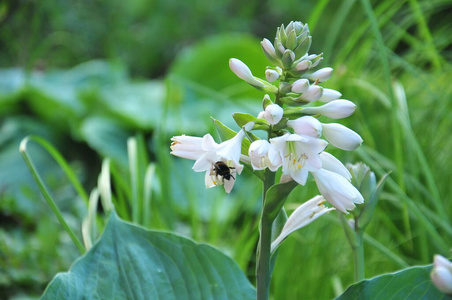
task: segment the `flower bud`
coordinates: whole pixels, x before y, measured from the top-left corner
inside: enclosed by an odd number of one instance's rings
[[[241,79],[245,81],[256,88],[267,93],[278,93],[278,88],[270,83],[256,77],[254,77],[251,71],[246,64],[239,60],[234,58],[230,58],[229,63],[230,69]]]
[[[324,68],[323,68],[311,74],[306,74],[303,76],[313,81],[325,82],[326,81],[331,77],[333,70],[332,68],[328,67]]]
[[[271,104],[266,107],[265,110],[264,118],[269,122],[267,123],[274,125],[280,122],[282,118],[284,112],[282,108],[279,105],[275,104]]]
[[[322,162],[322,168],[339,174],[345,178],[349,181],[350,181],[352,176],[345,166],[334,156],[331,154],[327,152],[323,151],[323,152],[319,154],[320,158]]]
[[[267,69],[265,72],[265,74],[267,81],[272,82],[273,82],[279,79],[279,75],[280,76],[278,72],[272,69]]]
[[[312,64],[310,60],[303,60],[301,61],[296,65],[295,69],[298,71],[303,71],[308,70],[311,66]]]
[[[304,100],[306,100],[312,102],[317,100],[320,99],[323,93],[323,89],[321,86],[317,85],[311,85],[306,92],[302,94],[300,98]]]
[[[292,91],[296,93],[300,93],[300,94],[304,93],[308,90],[309,86],[309,80],[307,79],[300,79],[296,81],[292,84]]]
[[[303,113],[315,115],[320,114],[327,117],[334,119],[338,119],[345,118],[353,114],[357,106],[352,102],[348,100],[340,100],[334,100],[324,105],[315,107],[309,107],[303,108]]]
[[[261,45],[263,49],[265,55],[270,62],[276,65],[280,65],[280,62],[276,53],[276,51],[273,45],[268,39],[264,38],[261,43]]]
[[[350,129],[340,124],[336,123],[330,123],[328,124],[322,124],[322,133],[325,138],[334,146],[341,149],[349,151],[354,150],[359,147],[362,143],[362,139],[357,133]]]
[[[436,287],[442,292],[446,294],[452,294],[452,263],[441,255],[435,255],[434,258],[433,268],[430,275],[433,282]]]
[[[320,137],[322,132],[322,124],[315,118],[311,116],[304,116],[293,120],[289,120],[287,123],[288,126],[294,129],[295,132],[300,135],[305,135],[313,137]]]
[[[324,88],[322,97],[318,100],[324,102],[330,102],[330,101],[339,99],[342,95],[341,93],[335,90],[331,89]]]

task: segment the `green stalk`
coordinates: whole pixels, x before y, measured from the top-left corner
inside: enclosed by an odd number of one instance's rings
[[[364,254],[363,240],[362,236],[362,232],[355,232],[356,234],[356,243],[353,248],[352,246],[354,257],[354,272],[355,270],[354,276],[355,282],[359,282],[365,278]]]
[[[260,232],[257,256],[257,266],[256,270],[257,284],[257,300],[265,300],[269,299],[269,291],[271,274],[270,269],[270,261],[271,255],[270,251],[271,247],[272,221],[267,218],[267,216],[262,215],[260,223]],[[269,169],[265,169],[265,178],[263,188],[263,208],[266,200],[266,195],[269,188],[275,184],[275,173],[270,171]]]
[[[31,139],[28,137],[23,139],[20,145],[20,151],[24,159],[24,160],[32,175],[47,203],[55,215],[62,226],[66,231],[69,235],[72,240],[79,250],[81,254],[85,254],[85,249],[81,241],[77,237],[70,227],[68,225],[64,219],[61,212],[50,195],[43,181],[38,173],[36,168],[26,150],[27,142]]]

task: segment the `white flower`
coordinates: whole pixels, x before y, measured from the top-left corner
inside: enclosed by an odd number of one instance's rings
[[[329,67],[325,67],[327,68],[323,68],[311,74],[307,74],[303,76],[313,81],[324,82],[328,80],[331,76],[333,71],[333,69]]]
[[[262,170],[268,167],[274,173],[281,165],[281,159],[277,152],[272,144],[265,140],[258,140],[250,144],[249,150],[249,155],[253,169],[256,170]]]
[[[193,167],[194,172],[206,172],[205,179],[206,188],[209,188],[218,185],[224,185],[226,192],[230,192],[235,182],[235,173],[240,174],[244,166],[240,164],[241,144],[245,134],[243,128],[231,139],[218,144],[214,140],[210,134],[206,134],[203,138],[187,136],[177,136],[172,138],[171,150],[173,155],[188,159],[195,160]],[[230,170],[231,177],[227,179],[217,173],[215,167],[218,162],[224,163]]]
[[[339,100],[334,100],[324,105],[315,107],[306,107],[302,109],[303,113],[315,115],[318,114],[334,119],[338,119],[345,118],[349,116],[355,112],[356,106],[352,101],[346,100],[341,99]]]
[[[364,202],[363,198],[359,191],[345,178],[339,174],[322,168],[313,172],[314,179],[320,192],[326,200],[332,204],[335,208],[345,213],[348,213],[347,210],[352,210],[355,208],[355,204],[360,204]]]
[[[283,175],[288,175],[299,184],[304,185],[307,179],[308,173],[320,169],[322,165],[319,155],[325,148],[328,143],[324,140],[307,136],[301,136],[297,134],[286,134],[283,136],[271,139],[270,141],[278,152],[282,160],[282,167]]]
[[[433,282],[436,287],[442,292],[446,294],[452,294],[452,264],[449,260],[444,257],[440,255],[435,255],[434,258],[433,268],[430,275]]]
[[[333,100],[339,99],[342,95],[341,93],[335,90],[331,89],[324,88],[323,90],[323,94],[319,101],[325,102],[329,102]]]
[[[304,116],[293,120],[289,120],[287,123],[288,126],[294,129],[295,132],[300,135],[305,135],[313,137],[320,137],[322,132],[322,124],[315,118],[311,116]]]
[[[311,102],[315,101],[321,98],[321,97],[323,93],[323,89],[321,86],[317,85],[311,85],[307,90],[307,91],[303,93],[300,97],[304,100]]]
[[[364,140],[360,137],[357,133],[350,129],[340,124],[336,123],[322,124],[322,133],[325,138],[334,146],[341,149],[349,151],[354,150],[360,146]]]
[[[278,124],[281,120],[283,116],[284,111],[283,108],[276,104],[270,104],[265,108],[264,119],[267,120],[268,123],[273,125]]]
[[[277,59],[277,57],[274,46],[273,45],[268,39],[264,38],[261,43],[261,45],[265,54],[274,59]]]
[[[352,176],[348,170],[336,157],[329,153],[324,151],[325,152],[320,153],[320,157],[322,161],[322,167],[323,169],[337,173],[341,175],[349,181],[350,181]]]
[[[273,252],[289,234],[309,224],[321,216],[330,211],[335,209],[333,208],[327,208],[322,204],[326,201],[322,196],[318,195],[299,206],[290,216],[287,220],[279,236],[272,242],[271,247],[271,252]]]
[[[313,63],[309,60],[305,60],[305,59],[301,61],[296,65],[295,69],[299,71],[304,71],[310,68],[312,64]]]
[[[292,85],[292,91],[296,93],[304,93],[308,90],[309,86],[309,80],[307,79],[297,79]]]

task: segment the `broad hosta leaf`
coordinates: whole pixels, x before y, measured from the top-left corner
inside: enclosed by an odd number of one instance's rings
[[[151,231],[121,221],[113,212],[110,220],[100,240],[87,254],[74,263],[69,272],[57,275],[46,289],[42,299],[196,299],[255,299],[255,290],[235,263],[229,258],[211,246],[196,243],[190,240],[170,233]]]
[[[364,299],[368,300],[375,299],[396,299],[400,300],[405,299],[452,299],[452,297],[446,295],[441,292],[435,287],[430,279],[431,265],[427,266],[418,266],[405,269],[401,271],[389,274],[385,274],[371,279],[362,281],[351,286],[340,296],[336,300],[359,299]]]

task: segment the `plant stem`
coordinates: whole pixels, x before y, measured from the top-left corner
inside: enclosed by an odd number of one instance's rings
[[[355,282],[359,282],[365,278],[364,257],[364,251],[362,233],[358,232],[356,232],[356,244],[352,247],[354,255],[354,276]]]
[[[257,284],[257,300],[267,300],[269,297],[269,290],[271,274],[270,269],[270,252],[272,228],[272,221],[267,218],[267,217],[262,214],[260,224],[260,235],[257,256],[257,266],[256,270]],[[263,189],[263,208],[265,203],[267,190],[275,183],[275,174],[268,169],[265,172],[265,177]]]

